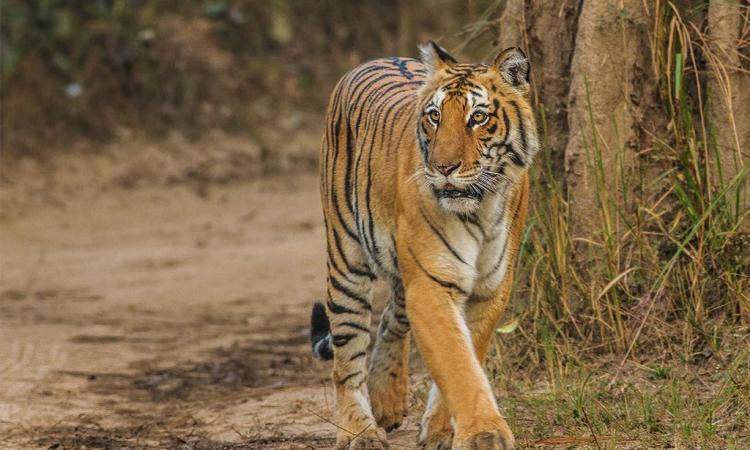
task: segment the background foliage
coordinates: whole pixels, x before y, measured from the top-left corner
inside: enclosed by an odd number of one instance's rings
[[[461,40],[461,25],[478,19],[487,8],[496,10],[499,5],[484,1],[473,2],[468,9],[462,2],[408,2],[394,0],[355,2],[312,2],[244,0],[228,1],[120,0],[2,0],[2,104],[6,113],[2,125],[4,148],[12,152],[39,152],[64,138],[110,139],[120,127],[130,128],[156,135],[176,129],[193,136],[215,127],[251,135],[263,124],[293,128],[311,111],[317,120],[331,88],[340,75],[359,61],[386,54],[416,55],[416,42],[449,34],[454,42]],[[420,14],[429,7],[443,9],[445,14]]]

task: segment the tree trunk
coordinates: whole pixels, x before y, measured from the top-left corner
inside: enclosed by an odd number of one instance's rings
[[[711,122],[714,126],[714,130],[718,155],[710,159],[712,183],[717,188],[727,185],[746,165],[750,164],[750,110],[750,63],[743,68],[739,46],[746,45],[750,32],[750,12],[747,5],[741,7],[736,0],[712,0],[709,5],[708,16],[709,36],[711,40],[711,52],[706,56],[707,64],[713,75],[709,82]],[[730,196],[737,195],[741,212],[750,207],[750,184],[747,180],[735,190],[730,191]],[[750,219],[743,222],[745,231],[750,231]]]
[[[622,202],[628,190],[637,188],[639,177],[632,177],[639,169],[643,175],[655,169],[647,164],[640,167],[637,152],[647,147],[648,132],[665,131],[667,113],[657,105],[658,82],[652,59],[655,20],[659,18],[658,4],[641,0],[541,2],[508,0],[498,24],[497,47],[520,46],[528,53],[532,66],[532,98],[544,125],[545,149],[548,153],[555,178],[564,188],[569,204],[571,237],[578,242],[601,242],[622,232],[618,225],[618,209],[630,207]],[[699,70],[711,74],[707,81],[710,124],[718,154],[704,155],[710,166],[709,177],[714,195],[750,163],[750,7],[745,0],[712,0],[708,2],[678,0],[661,5],[692,20],[689,27],[698,46]],[[750,208],[750,180],[729,193],[740,214]],[[700,42],[707,24],[709,43]],[[743,228],[750,232],[750,219],[743,220]],[[699,13],[708,5],[708,14]],[[662,71],[674,68],[658,67]]]
[[[637,138],[633,99],[636,69],[647,64],[647,29],[648,14],[640,0],[622,0],[616,9],[609,2],[589,1],[583,3],[578,22],[578,31],[571,66],[571,83],[568,101],[568,119],[570,135],[565,152],[566,181],[571,209],[572,237],[601,240],[600,234],[618,234],[616,209],[622,207],[623,190],[628,189],[624,180],[632,180],[636,159],[630,145]],[[598,216],[591,213],[598,210],[603,212]]]
[[[501,48],[516,46],[522,47],[526,52],[532,64],[532,97],[540,112],[543,110],[546,127],[546,149],[551,155],[553,171],[560,181],[564,181],[563,177],[564,151],[568,141],[568,119],[567,98],[570,85],[570,65],[573,55],[572,51],[576,38],[578,15],[582,0],[564,2],[563,6],[556,2],[526,2],[522,0],[508,0],[500,22],[497,46]]]
[[[602,239],[601,232],[616,233],[617,221],[614,209],[622,206],[622,177],[626,177],[634,170],[636,159],[630,146],[638,137],[636,113],[634,103],[638,103],[650,57],[648,37],[653,13],[646,10],[641,0],[557,2],[526,2],[522,0],[509,0],[500,20],[498,40],[499,46],[519,45],[525,48],[531,59],[534,90],[532,94],[539,110],[544,114],[546,126],[546,145],[551,157],[554,174],[565,188],[570,205],[572,237],[598,241]],[[602,200],[610,209],[610,214],[594,214]]]

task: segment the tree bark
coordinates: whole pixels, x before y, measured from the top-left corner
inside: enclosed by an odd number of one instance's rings
[[[599,240],[602,216],[598,213],[598,196],[604,192],[617,193],[610,198],[614,205],[619,205],[622,195],[621,177],[629,175],[634,170],[636,159],[629,147],[638,137],[635,104],[649,63],[648,40],[649,26],[654,14],[647,11],[642,0],[623,0],[612,2],[578,0],[570,2],[526,2],[522,0],[509,0],[500,21],[498,37],[499,46],[519,45],[526,49],[532,64],[533,97],[539,112],[544,111],[546,127],[546,145],[551,157],[554,174],[565,188],[570,204],[572,238]],[[602,181],[607,189],[597,186],[594,168],[597,155],[601,158]]]
[[[531,62],[532,91],[531,96],[537,110],[544,113],[545,123],[546,150],[551,154],[553,173],[559,182],[564,183],[563,169],[564,151],[568,141],[568,132],[567,99],[570,85],[570,65],[572,58],[572,52],[576,37],[578,15],[582,0],[560,2],[527,2],[523,0],[509,0],[500,20],[497,47],[502,48],[517,46],[523,48]]]
[[[565,152],[565,169],[572,224],[571,230],[573,238],[600,239],[605,226],[609,232],[617,233],[616,213],[607,219],[601,214],[595,214],[602,207],[622,208],[622,190],[627,188],[623,180],[629,179],[635,169],[636,159],[630,145],[637,137],[633,100],[636,68],[647,66],[648,30],[649,14],[641,0],[621,0],[615,8],[610,2],[590,1],[583,2],[577,27],[578,31],[571,66],[571,84],[568,99],[568,119],[570,135]],[[611,197],[603,198],[608,192]],[[608,225],[605,220],[612,220]]]
[[[748,6],[740,6],[736,0],[712,0],[709,5],[708,18],[710,45],[711,50],[707,56],[707,63],[713,75],[709,82],[710,112],[718,155],[710,155],[712,184],[717,188],[727,185],[750,161],[749,147],[750,142],[750,73],[747,68],[743,68],[739,49],[740,43],[747,39],[750,25]],[[735,190],[731,191],[730,195],[738,194],[739,198],[740,211],[746,210],[750,205],[750,184],[747,180]],[[750,220],[745,219],[742,229],[750,232]]]
[[[625,191],[638,188],[638,171],[647,179],[661,169],[636,156],[637,151],[649,147],[647,128],[658,134],[666,130],[668,119],[658,101],[658,83],[651,59],[653,26],[658,14],[653,3],[640,0],[541,2],[518,0],[508,0],[498,23],[497,45],[500,49],[517,45],[525,50],[532,64],[532,99],[539,115],[544,115],[545,149],[550,157],[554,176],[563,187],[569,203],[571,237],[579,242],[590,241],[601,242],[604,231],[616,236],[623,231],[618,229],[616,210],[630,206],[623,203]],[[705,155],[711,163],[710,176],[714,191],[732,180],[749,162],[750,130],[750,5],[737,0],[713,0],[706,2],[676,0],[672,7],[690,17],[697,32],[708,24],[709,46],[704,56],[707,72],[713,74],[708,81],[710,119],[719,154]],[[740,212],[750,208],[750,180],[739,189]],[[698,11],[705,3],[709,6],[707,15],[687,13]],[[750,220],[745,219],[744,229],[750,231]]]

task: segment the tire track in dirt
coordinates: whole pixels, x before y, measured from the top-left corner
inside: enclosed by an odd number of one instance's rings
[[[100,195],[81,193],[64,205],[32,209],[16,216],[0,217],[0,375],[0,448],[108,448],[263,449],[330,448],[337,429],[331,423],[333,393],[328,380],[331,363],[313,360],[309,347],[308,324],[310,304],[323,296],[325,243],[316,176],[294,175],[208,188],[199,196],[182,186],[156,189],[112,190]],[[408,418],[406,430],[392,434],[392,448],[413,448],[417,419]]]
[[[0,294],[0,448],[117,448],[328,448],[336,430],[328,422],[332,400],[327,383],[329,365],[311,359],[307,333],[309,304],[323,293],[324,238],[318,203],[317,179],[312,176],[296,176],[211,188],[200,197],[180,186],[165,189],[113,190],[101,195],[83,193],[62,206],[50,206],[0,218]]]
[[[39,342],[29,341],[21,342],[15,341],[10,344],[10,351],[6,354],[0,356],[0,378],[7,381],[20,380],[33,380],[43,375],[53,368],[63,365],[65,360],[66,355],[61,344],[40,344]]]

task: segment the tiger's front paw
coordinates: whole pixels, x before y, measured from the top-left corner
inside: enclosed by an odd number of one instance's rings
[[[497,425],[495,430],[464,434],[456,437],[453,442],[453,450],[511,450],[515,448],[515,443],[513,435],[504,420],[500,419],[503,421]]]
[[[420,425],[420,433],[418,439],[419,448],[422,450],[449,450],[452,448],[453,436],[453,428],[450,420],[450,416],[444,406],[440,401],[434,400],[433,404],[429,405]]]
[[[449,428],[432,433],[428,435],[422,440],[419,443],[418,449],[422,450],[451,450],[453,439],[453,431]]]

